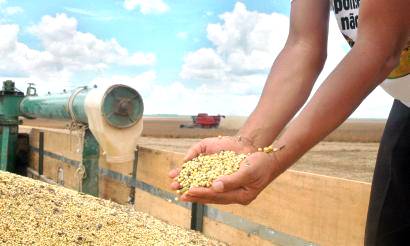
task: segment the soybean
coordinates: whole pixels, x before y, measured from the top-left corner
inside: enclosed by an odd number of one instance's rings
[[[194,187],[211,187],[213,182],[218,178],[225,175],[229,175],[239,170],[240,164],[247,156],[247,154],[238,154],[233,151],[221,151],[221,152],[209,155],[201,155],[183,164],[180,172],[178,176],[175,180],[180,184],[180,189],[176,192],[179,194],[183,194],[191,188]]]
[[[94,197],[58,186],[51,185],[31,179],[0,171],[0,245],[139,245],[224,245],[226,244],[208,238],[199,233],[168,224],[145,213],[136,211],[132,206],[120,205],[110,201]],[[152,206],[163,206],[158,204],[152,204]]]

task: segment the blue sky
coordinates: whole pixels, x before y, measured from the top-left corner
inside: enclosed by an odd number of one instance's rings
[[[130,11],[124,8],[124,1],[70,1],[30,1],[8,0],[6,4],[22,8],[25,12],[8,17],[9,21],[24,27],[28,27],[39,22],[44,15],[53,15],[57,13],[65,13],[71,17],[75,17],[78,21],[78,31],[92,33],[100,39],[109,39],[114,38],[131,52],[141,51],[157,53],[156,67],[161,67],[157,71],[158,83],[166,83],[177,79],[183,62],[183,57],[186,52],[193,51],[202,47],[211,47],[210,43],[206,38],[206,27],[208,23],[219,21],[218,14],[232,10],[237,1],[225,0],[214,0],[210,1],[198,0],[175,0],[166,2],[170,10],[163,13],[144,14],[136,9]],[[287,0],[277,1],[255,1],[249,0],[244,2],[248,9],[266,13],[276,12],[288,14],[291,6]],[[144,71],[144,68],[112,66],[103,74],[117,74],[136,75]],[[23,30],[20,35],[20,39],[30,47],[42,50],[42,45],[40,40],[28,32]],[[97,74],[90,72],[77,74],[71,81],[79,85],[85,81],[90,80]],[[195,83],[188,85],[195,87]]]
[[[290,8],[289,0],[262,1],[256,0],[239,1],[225,0],[139,0],[85,1],[22,1],[0,0],[0,33],[4,41],[0,41],[0,79],[14,79],[20,87],[25,87],[25,82],[35,82],[43,93],[49,91],[58,92],[65,88],[71,88],[86,84],[125,83],[136,88],[141,92],[146,105],[147,113],[163,113],[192,114],[199,112],[246,115],[255,107],[271,64],[286,40]],[[354,117],[377,118],[386,118],[391,99],[379,90],[354,113]],[[335,21],[331,20],[328,63],[315,89],[326,76],[347,52],[348,47],[336,29]],[[380,105],[380,97],[384,103]]]

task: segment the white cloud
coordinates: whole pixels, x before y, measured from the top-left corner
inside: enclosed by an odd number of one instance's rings
[[[192,79],[216,81],[222,79],[225,75],[224,68],[226,65],[222,58],[218,55],[214,49],[208,48],[202,48],[194,52],[189,53],[185,56],[184,61],[185,62],[182,68],[181,75],[182,79]]]
[[[112,85],[113,83],[117,83],[126,85],[134,88],[138,90],[138,91],[149,92],[151,89],[157,78],[156,72],[152,70],[150,70],[135,76],[120,75],[104,76],[97,77],[92,80],[89,84],[92,85],[103,86]]]
[[[41,70],[42,66],[48,62],[52,60],[52,56],[49,52],[45,51],[40,51],[31,49],[26,45],[18,41],[18,35],[20,30],[19,26],[12,24],[5,25],[0,25],[0,36],[3,37],[0,41],[0,55],[3,57],[0,61],[0,73],[7,73],[26,74],[32,71],[36,71]]]
[[[81,32],[77,30],[77,20],[64,14],[57,14],[55,17],[51,16],[44,16],[39,24],[30,28],[31,32],[40,38],[45,49],[49,52],[61,63],[65,66],[75,69],[102,69],[107,67],[111,64],[128,65],[152,65],[155,61],[155,55],[151,54],[137,53],[130,54],[127,49],[121,46],[115,39],[107,40],[102,40],[90,33]]]
[[[91,84],[104,85],[109,85],[114,82],[124,84],[133,87],[142,95],[144,102],[144,114],[176,114],[174,113],[190,115],[200,112],[207,112],[213,114],[223,113],[238,114],[243,114],[243,110],[248,111],[252,110],[257,100],[257,96],[246,96],[228,95],[223,91],[217,92],[209,90],[204,86],[192,89],[187,87],[182,83],[177,81],[166,85],[157,83],[156,73],[153,71],[148,71],[136,76],[117,76],[99,77],[92,81]],[[220,98],[223,98],[237,105],[242,104],[246,104],[245,106],[237,107],[233,109],[221,107]]]
[[[130,10],[134,10],[135,8],[139,8],[141,13],[143,14],[162,13],[163,13],[169,10],[169,6],[162,0],[124,0],[124,5],[125,9]]]
[[[255,105],[259,97],[273,61],[284,45],[288,34],[289,22],[289,17],[276,13],[266,14],[248,10],[243,3],[237,2],[232,12],[228,12],[220,15],[221,22],[207,25],[207,37],[213,46],[209,48],[201,48],[193,52],[188,53],[184,58],[184,62],[180,75],[186,84],[195,81],[202,84],[199,88],[205,89],[209,92],[219,93],[224,92],[224,96],[213,98],[221,104],[218,108],[226,114],[233,114],[239,106],[245,108],[239,113],[245,115],[254,110],[247,105]],[[314,88],[314,92],[346,54],[347,44],[338,28],[335,18],[331,16],[329,26],[328,57],[325,66]],[[353,115],[353,117],[386,117],[391,104],[383,93],[379,88],[368,97]],[[229,101],[225,99],[237,96],[248,100]]]
[[[207,112],[213,114],[247,115],[255,108],[271,64],[285,43],[289,25],[287,16],[275,13],[267,14],[247,10],[244,4],[237,3],[233,11],[220,15],[220,23],[208,24],[207,35],[212,47],[201,48],[186,55],[180,73],[182,80],[168,84],[158,83],[155,71],[151,70],[135,76],[99,76],[90,83],[99,85],[117,83],[122,83],[136,88],[143,96],[147,113],[166,113],[195,114],[199,112]],[[36,82],[41,94],[47,90],[58,91],[71,85],[70,81],[76,72],[87,71],[101,71],[113,65],[126,66],[151,65],[155,62],[155,55],[150,53],[130,52],[114,39],[103,40],[90,33],[78,31],[77,20],[64,14],[54,16],[44,16],[40,22],[28,29],[42,42],[43,50],[32,49],[18,39],[20,29],[18,25],[9,24],[0,26],[0,82],[7,79],[14,79],[20,89],[25,88],[25,82]],[[315,90],[345,55],[346,45],[337,27],[336,22],[332,16],[329,31],[328,60],[315,88]],[[353,117],[364,117],[369,118],[386,117],[391,103],[391,98],[379,88],[354,112]],[[135,5],[129,4],[130,9],[139,8],[143,13],[143,1],[133,1]],[[194,81],[200,84],[196,88],[187,84]],[[185,34],[181,32],[177,37],[184,38]],[[154,11],[145,9],[145,13]]]
[[[85,9],[69,7],[65,7],[64,10],[66,10],[68,12],[84,16],[97,20],[102,21],[111,21],[115,19],[119,19],[119,17],[118,16],[114,16],[111,14],[100,12],[93,10],[93,11]]]
[[[223,87],[230,88],[230,92],[237,94],[259,94],[267,75],[269,69],[275,57],[284,45],[288,31],[289,19],[287,16],[275,13],[269,14],[260,13],[255,11],[248,11],[243,3],[237,2],[233,11],[219,15],[223,23],[209,24],[207,28],[207,37],[214,47],[212,48],[202,48],[190,53],[185,56],[183,66],[180,74],[182,79],[201,82],[205,84],[211,89],[217,89]]]
[[[0,55],[2,58],[0,61],[0,77],[19,77],[18,81],[34,82],[53,91],[65,85],[69,85],[69,82],[75,73],[89,71],[96,71],[100,72],[113,65],[126,66],[152,65],[156,59],[154,54],[138,52],[131,53],[114,39],[108,40],[102,40],[90,33],[81,32],[77,30],[77,19],[68,17],[64,14],[58,14],[55,16],[44,16],[38,24],[29,28],[30,32],[40,39],[43,47],[43,50],[32,49],[18,39],[20,29],[18,25],[12,24],[0,25]]]
[[[17,6],[9,6],[11,7],[7,7],[2,10],[2,14],[3,12],[4,14],[9,16],[18,14],[24,12],[24,11],[21,7]]]
[[[146,114],[160,113],[171,114],[175,113],[189,115],[193,115],[199,112],[206,112],[212,114],[221,114],[242,115],[246,112],[250,112],[255,107],[258,97],[253,95],[243,96],[228,94],[223,91],[220,92],[210,91],[205,87],[191,88],[186,87],[182,82],[175,82],[169,85],[153,85],[151,89],[147,92],[141,92],[145,101],[146,109]],[[236,107],[226,107],[220,102],[223,98],[223,102],[236,105]]]
[[[24,12],[23,8],[22,8],[19,6],[7,6],[7,1],[5,0],[0,0],[0,23],[7,23],[9,22],[9,18],[13,16],[21,13]]]
[[[32,49],[18,40],[18,36],[20,29],[18,25],[12,24],[0,25],[0,34],[3,38],[0,41],[0,53],[3,59],[0,62],[0,73],[7,71],[19,71],[22,73],[40,73],[67,71],[78,71],[103,69],[113,64],[128,66],[151,65],[155,62],[155,55],[151,53],[129,53],[127,49],[123,47],[114,39],[106,41],[99,39],[92,34],[81,32],[77,30],[77,20],[74,18],[70,18],[63,14],[58,14],[54,17],[50,16],[44,16],[39,24],[28,29],[41,40],[44,50],[38,50]]]

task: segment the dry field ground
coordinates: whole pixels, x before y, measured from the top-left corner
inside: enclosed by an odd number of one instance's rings
[[[234,121],[226,118],[227,124],[224,119],[218,129],[185,128],[178,128],[182,124],[190,124],[191,120],[188,118],[172,118],[166,119],[162,118],[144,118],[144,127],[143,136],[166,138],[199,138],[216,136],[221,135],[234,135],[245,121],[245,117],[235,117]],[[379,142],[386,122],[382,120],[348,120],[326,138],[325,141],[348,142]]]
[[[326,141],[321,142],[296,163],[292,168],[296,170],[316,173],[367,182],[371,182],[375,159],[377,154],[378,145],[385,123],[384,121],[362,120],[351,120],[342,125],[337,130],[327,137]],[[140,139],[139,144],[146,147],[155,148],[183,153],[194,143],[198,142],[202,138],[223,135],[234,135],[245,119],[241,117],[231,118],[222,123],[220,128],[216,129],[180,128],[180,124],[190,124],[191,120],[187,117],[181,117],[179,118],[144,118],[144,126],[143,137]],[[64,128],[67,122],[62,122],[46,120],[24,120],[24,124],[47,127]]]

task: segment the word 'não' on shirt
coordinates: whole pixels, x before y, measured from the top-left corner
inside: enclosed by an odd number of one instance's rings
[[[336,14],[340,14],[338,13],[342,11],[349,14],[345,16],[341,16],[340,19],[342,31],[343,30],[357,29],[358,25],[358,11],[360,4],[360,0],[334,0],[334,4],[333,5],[335,13]]]

